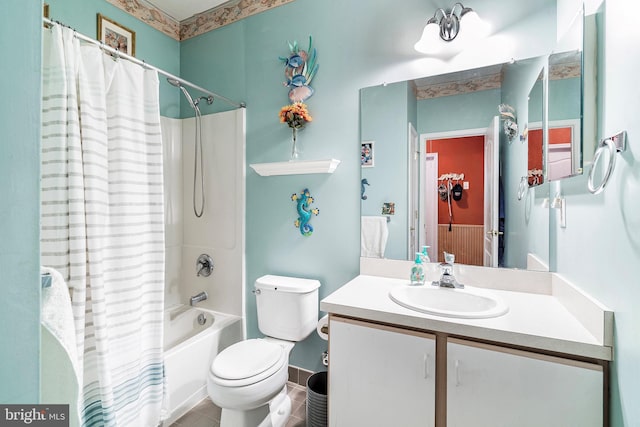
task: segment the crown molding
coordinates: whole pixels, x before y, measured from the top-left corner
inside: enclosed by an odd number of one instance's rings
[[[296,0],[233,0],[184,20],[180,22],[145,0],[106,0],[106,1],[150,26],[176,40],[180,41],[185,40],[233,23],[248,17],[294,1]]]

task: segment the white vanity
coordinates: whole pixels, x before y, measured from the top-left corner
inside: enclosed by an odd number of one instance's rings
[[[363,259],[360,275],[321,301],[321,310],[330,313],[329,334],[329,426],[345,426],[515,426],[578,426],[583,427],[608,425],[608,362],[612,360],[612,313],[604,307],[555,274],[457,265],[455,273],[458,281],[496,298],[509,307],[505,314],[489,318],[463,318],[429,314],[397,304],[389,295],[392,290],[406,285],[409,262]],[[436,264],[431,264],[427,279],[437,279]]]

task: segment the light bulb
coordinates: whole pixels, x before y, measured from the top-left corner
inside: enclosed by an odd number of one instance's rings
[[[422,35],[419,41],[415,43],[414,48],[416,51],[427,54],[434,54],[439,52],[442,48],[442,44],[440,38],[440,30],[438,25],[434,23],[428,23],[425,27],[423,31]]]
[[[490,31],[490,25],[479,18],[478,14],[472,10],[466,13],[465,13],[461,20],[460,27],[460,33],[466,33],[468,37],[472,37],[475,39],[486,37]]]

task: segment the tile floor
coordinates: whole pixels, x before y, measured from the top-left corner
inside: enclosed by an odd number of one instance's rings
[[[195,407],[189,412],[175,422],[169,427],[219,427],[221,409],[212,403],[209,398],[205,398]],[[288,393],[292,402],[292,408],[291,415],[286,423],[286,427],[304,427],[306,424],[306,387],[292,382],[287,382]]]

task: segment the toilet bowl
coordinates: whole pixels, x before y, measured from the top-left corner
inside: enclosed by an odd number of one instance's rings
[[[316,280],[267,275],[256,280],[255,287],[258,326],[265,338],[250,339],[234,344],[218,354],[212,362],[207,383],[207,390],[212,402],[222,409],[220,427],[283,427],[291,412],[291,402],[286,389],[289,355],[296,341],[304,339],[316,328],[318,309],[318,290],[320,283]]]
[[[212,363],[207,384],[208,393],[212,401],[222,408],[221,426],[254,427],[259,425],[278,427],[284,424],[290,414],[291,403],[286,391],[286,384],[288,377],[288,359],[294,343],[266,338],[243,341],[233,345],[222,351]],[[276,408],[272,408],[270,404],[276,397],[284,393]],[[283,423],[275,423],[268,418],[272,411]]]
[[[288,360],[289,350],[278,344],[264,339],[253,339],[240,342],[226,349],[217,356],[212,364],[209,374],[209,395],[221,408],[230,407],[236,409],[252,409],[264,404],[274,397],[286,383],[288,374]]]

